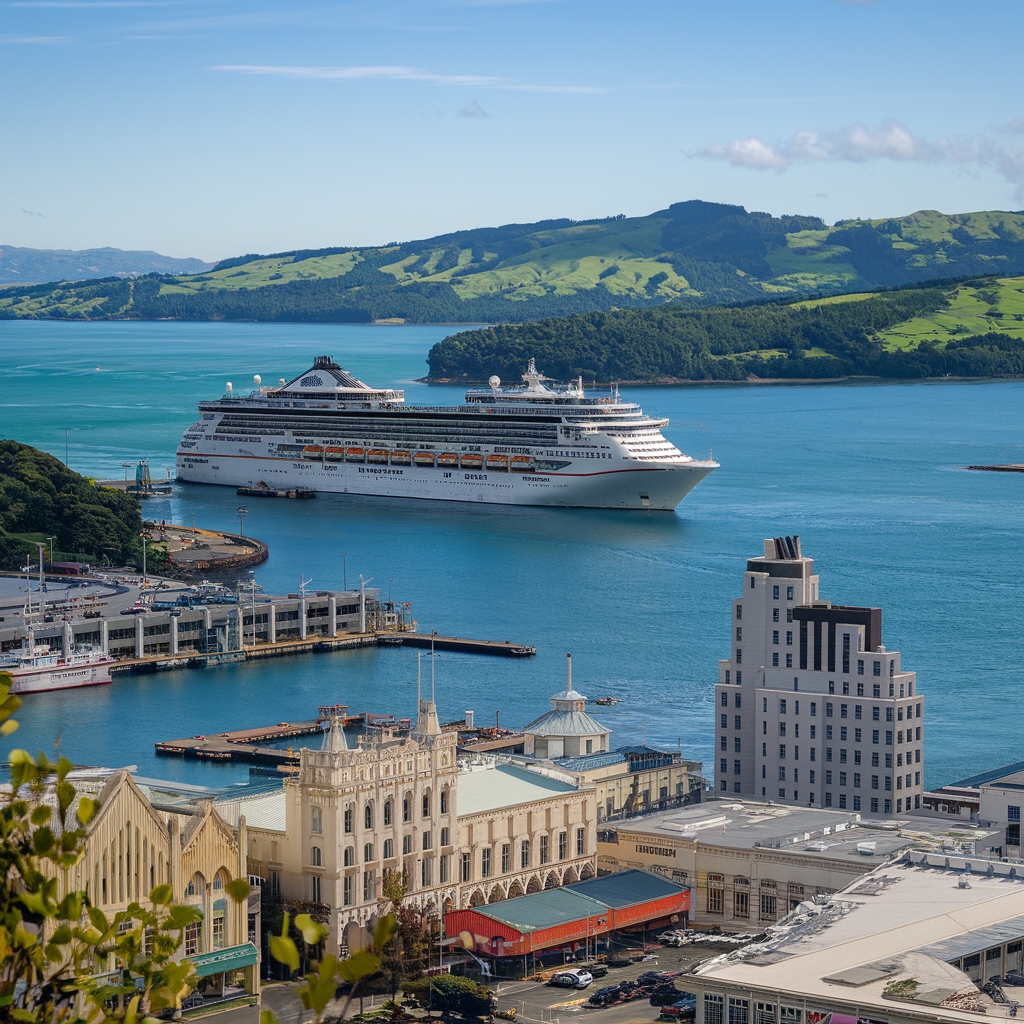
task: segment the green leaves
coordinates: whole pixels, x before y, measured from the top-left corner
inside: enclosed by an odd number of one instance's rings
[[[251,891],[251,887],[247,879],[239,877],[230,881],[226,884],[225,889],[231,899],[236,903],[240,904],[247,901]]]
[[[399,921],[394,913],[390,913],[380,918],[376,924],[374,936],[373,947],[378,953],[382,951],[387,944],[399,929]]]
[[[320,924],[314,921],[309,914],[298,914],[295,919],[295,924],[303,936],[304,941],[309,945],[316,945],[331,932],[329,926]]]
[[[288,934],[290,915],[286,912],[283,916],[282,932],[280,936],[269,935],[269,946],[272,957],[279,962],[289,967],[293,972],[299,970],[300,963],[298,951],[293,941]]]
[[[338,970],[341,976],[347,981],[354,984],[377,973],[380,968],[380,958],[376,956],[367,950],[362,950],[340,962]]]
[[[156,886],[150,891],[149,898],[152,903],[156,905],[165,906],[170,904],[173,898],[173,891],[172,887],[169,883]]]
[[[336,976],[339,972],[339,963],[338,958],[332,955],[328,955],[319,963],[319,971],[305,975],[305,982],[298,987],[298,993],[305,1007],[314,1011],[316,1018],[319,1018],[326,1006],[334,996],[336,991]]]

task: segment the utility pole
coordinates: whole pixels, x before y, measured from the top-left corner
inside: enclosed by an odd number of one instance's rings
[[[347,592],[347,552],[343,551],[343,589]]]
[[[128,470],[131,465],[129,462],[125,461],[121,463],[124,470],[124,479],[126,486],[128,482]]]
[[[243,518],[248,515],[248,511],[245,507],[240,507],[236,510],[239,517],[239,536],[244,537],[243,526]]]
[[[148,588],[148,577],[146,565],[146,559],[147,553],[146,551],[148,539],[152,539],[152,535],[146,531],[142,531],[139,535],[143,542],[143,587],[144,589]]]
[[[49,543],[50,549],[50,563],[52,569],[53,561],[53,545],[54,537],[51,536],[46,538]]]
[[[45,601],[44,596],[44,559],[45,543],[37,542],[39,550],[39,610],[40,622],[42,623],[44,615]]]

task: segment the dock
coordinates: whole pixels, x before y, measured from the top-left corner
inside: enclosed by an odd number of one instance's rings
[[[420,633],[390,634],[387,642],[394,643],[399,639],[403,646],[443,650],[514,657],[527,657],[537,655],[535,647],[506,640],[504,642],[435,635]]]
[[[1024,473],[1024,464],[998,464],[994,465],[971,465],[967,467],[968,470],[979,471],[1015,473]]]

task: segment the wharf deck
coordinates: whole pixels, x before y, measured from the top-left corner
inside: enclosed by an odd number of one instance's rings
[[[503,642],[484,640],[476,640],[464,638],[416,633],[389,634],[389,636],[401,639],[402,645],[429,649],[433,643],[434,650],[449,650],[481,654],[499,655],[513,657],[528,657],[536,654],[536,647],[521,644],[517,644],[507,640]]]

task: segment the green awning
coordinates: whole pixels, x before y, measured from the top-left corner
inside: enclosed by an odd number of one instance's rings
[[[204,977],[239,969],[257,964],[259,959],[259,951],[253,943],[248,942],[241,945],[226,948],[207,953],[193,955],[185,958],[195,965],[197,977]]]

